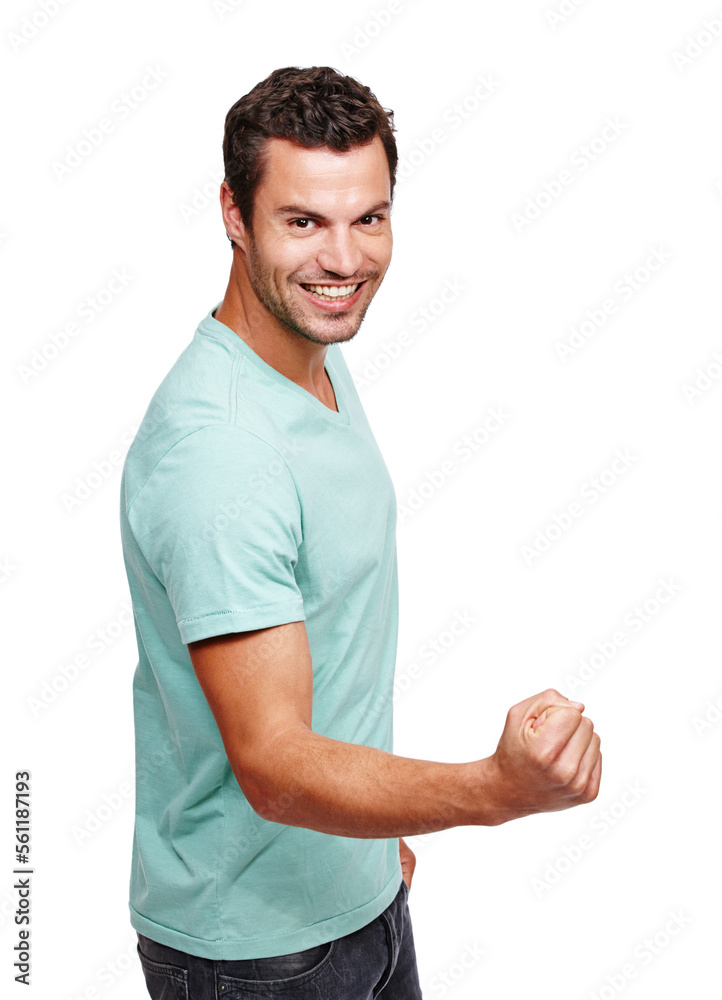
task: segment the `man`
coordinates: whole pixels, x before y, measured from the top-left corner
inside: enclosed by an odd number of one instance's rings
[[[230,109],[226,121],[221,211],[234,256],[225,299],[206,316],[155,394],[122,471],[121,527],[140,655],[134,681],[137,787],[130,907],[144,973],[151,997],[261,997],[412,1000],[421,996],[407,899],[415,862],[402,837],[462,825],[496,825],[517,817],[591,801],[597,796],[601,772],[599,740],[581,706],[551,689],[512,707],[494,756],[454,765],[392,755],[392,694],[398,620],[394,490],[338,345],[354,337],[390,263],[392,247],[390,216],[397,160],[392,113],[384,110],[369,89],[331,68],[278,69]]]

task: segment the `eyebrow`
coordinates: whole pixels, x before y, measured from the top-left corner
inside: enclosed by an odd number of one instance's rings
[[[327,217],[320,213],[310,210],[298,205],[286,205],[275,210],[274,214],[278,216],[287,215],[295,215],[304,218],[315,219],[321,221],[329,221]],[[390,207],[390,202],[385,200],[378,203],[362,213],[359,218],[375,214],[380,211],[387,211]]]

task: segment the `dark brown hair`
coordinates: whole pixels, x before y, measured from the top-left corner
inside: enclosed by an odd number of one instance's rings
[[[223,144],[225,179],[232,191],[244,225],[252,230],[254,192],[264,176],[266,141],[272,138],[289,139],[306,148],[329,147],[340,152],[368,143],[378,136],[382,141],[389,165],[391,200],[394,192],[398,155],[394,135],[393,112],[382,107],[371,90],[352,77],[342,75],[330,67],[289,67],[275,70],[232,106],[226,117]]]

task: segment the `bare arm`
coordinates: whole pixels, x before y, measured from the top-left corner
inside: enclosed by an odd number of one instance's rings
[[[531,813],[567,807],[596,798],[601,772],[599,740],[589,719],[556,691],[548,691],[511,708],[497,751],[490,757],[464,763],[444,763],[398,756],[373,748],[330,739],[312,730],[312,664],[304,622],[205,639],[188,645],[196,675],[217,722],[232,769],[251,806],[265,819],[336,835],[363,838],[403,837],[465,825],[494,825]]]

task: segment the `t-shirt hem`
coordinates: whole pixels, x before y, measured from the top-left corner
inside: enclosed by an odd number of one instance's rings
[[[300,598],[263,605],[256,608],[232,611],[215,612],[178,621],[178,627],[183,644],[214,636],[275,626],[296,621],[305,621],[303,600]]]
[[[379,895],[362,905],[337,916],[316,922],[289,933],[256,936],[251,938],[227,938],[215,940],[200,939],[157,923],[145,917],[129,905],[131,926],[139,933],[162,945],[196,956],[217,961],[228,961],[284,955],[307,949],[354,932],[365,926],[381,914],[395,898],[401,886],[402,873],[400,865],[395,874]]]

